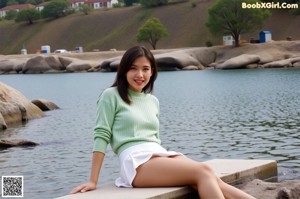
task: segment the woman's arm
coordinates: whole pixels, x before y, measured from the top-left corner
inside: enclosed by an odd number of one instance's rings
[[[73,189],[70,193],[71,194],[77,193],[80,192],[84,192],[96,189],[96,187],[98,180],[100,171],[104,158],[105,155],[103,153],[99,152],[94,152],[93,154],[92,163],[92,167],[91,171],[90,178],[89,182],[81,185]]]

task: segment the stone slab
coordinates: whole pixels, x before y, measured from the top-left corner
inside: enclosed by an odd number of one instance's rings
[[[81,193],[60,197],[56,199],[97,199],[101,198],[110,199],[153,199],[186,198],[194,192],[191,188],[187,187],[177,187],[155,188],[117,188],[113,183],[99,186],[96,190],[84,193]],[[227,159],[213,159],[215,160],[206,161],[214,170],[225,182],[230,183],[235,183],[243,180],[255,178],[263,179],[267,179],[272,177],[277,176],[277,162],[273,160],[249,160]]]

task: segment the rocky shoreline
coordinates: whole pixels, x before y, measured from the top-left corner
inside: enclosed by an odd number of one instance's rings
[[[271,41],[271,42],[259,44],[242,44],[239,48],[220,46],[191,48],[177,49],[157,50],[153,51],[158,67],[160,71],[189,70],[218,69],[230,69],[253,68],[278,68],[291,67],[300,68],[300,41]],[[30,74],[53,73],[91,72],[97,72],[116,71],[122,55],[125,51],[109,51],[105,52],[76,53],[64,54],[41,54],[19,55],[0,55],[0,74]]]
[[[58,109],[59,107],[52,102],[44,99],[39,99],[31,101],[26,98],[22,93],[11,87],[5,84],[0,82],[0,130],[4,130],[8,128],[10,124],[18,122],[26,121],[31,119],[38,118],[44,116],[43,110],[44,111]]]
[[[300,199],[300,180],[288,180],[280,182],[267,182],[257,179],[255,179],[250,182],[240,185],[238,188],[248,193],[258,199]]]

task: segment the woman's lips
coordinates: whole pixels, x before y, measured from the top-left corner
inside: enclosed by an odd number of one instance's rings
[[[143,85],[141,84],[145,81],[139,80],[135,80],[136,84],[139,85]]]

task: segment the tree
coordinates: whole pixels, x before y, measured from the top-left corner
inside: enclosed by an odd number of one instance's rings
[[[126,6],[131,6],[135,3],[138,3],[140,1],[138,0],[124,0],[125,7]]]
[[[230,34],[234,38],[236,47],[239,46],[239,39],[240,35],[249,32],[253,31],[262,25],[264,20],[271,15],[269,11],[262,9],[242,8],[242,3],[253,4],[260,3],[260,0],[242,0],[244,1],[236,0],[219,0],[208,10],[209,16],[206,25],[210,31],[213,35],[224,34]]]
[[[40,14],[39,11],[38,11],[34,8],[25,8],[18,12],[17,16],[15,20],[17,22],[26,21],[30,24],[33,24],[33,21],[38,19],[40,18]]]
[[[163,38],[168,36],[169,34],[167,30],[160,21],[160,20],[156,18],[152,18],[148,20],[147,20],[144,25],[140,28],[136,37],[136,38],[139,43],[142,42],[147,42],[154,48],[152,49],[156,49],[156,46],[157,42]]]
[[[89,5],[85,4],[80,4],[79,7],[79,11],[83,12],[86,16],[87,15],[92,11],[92,9]]]
[[[52,0],[46,5],[45,6],[41,13],[44,18],[57,18],[66,15],[67,10],[69,6],[69,2],[66,0]]]
[[[11,5],[15,5],[19,4],[19,2],[15,0],[8,0],[7,5],[7,6]]]
[[[294,15],[300,15],[300,4],[298,4],[298,8],[297,8],[290,10],[290,13]]]
[[[160,6],[168,3],[168,0],[140,0],[141,5],[146,6],[144,7],[149,7]]]
[[[8,1],[9,0],[1,0],[0,3],[0,9],[6,6]]]
[[[7,20],[11,20],[15,19],[18,13],[18,11],[13,9],[14,10],[9,10],[6,12],[5,19]]]

